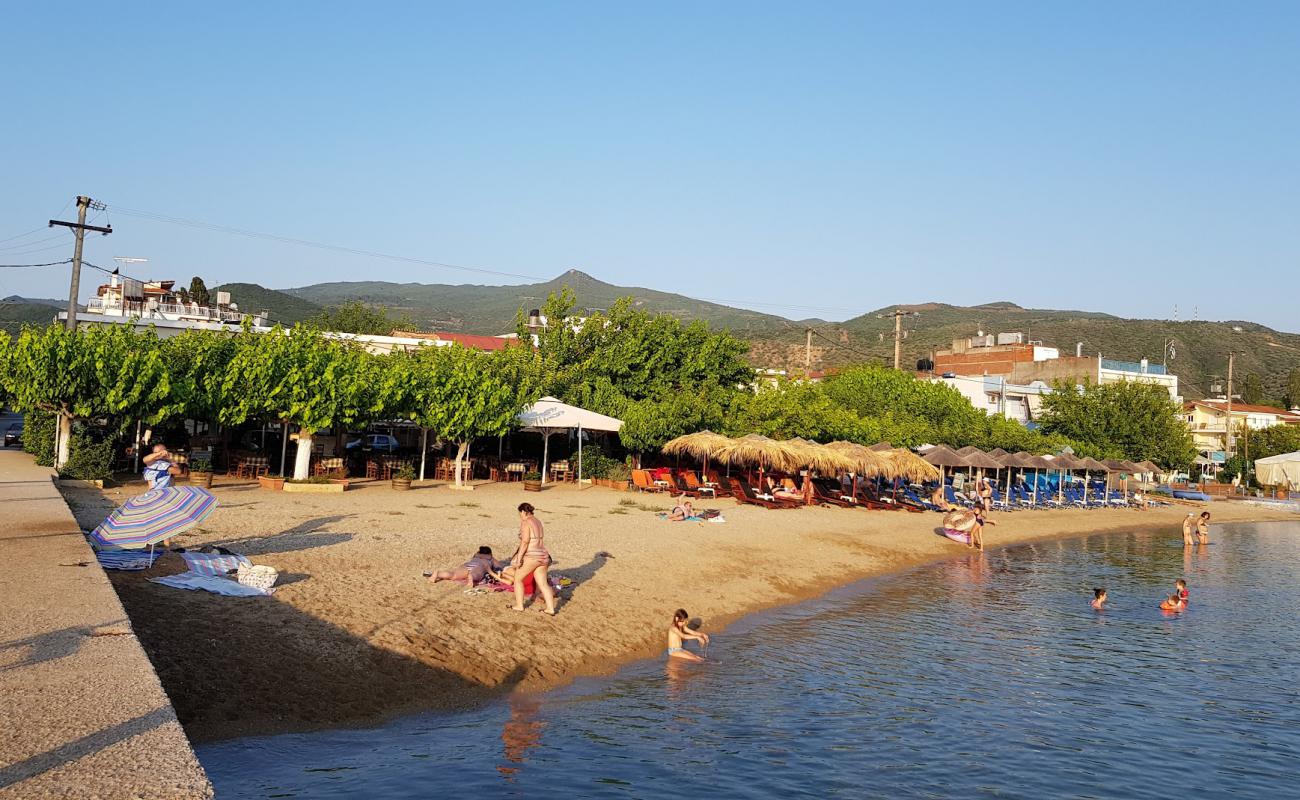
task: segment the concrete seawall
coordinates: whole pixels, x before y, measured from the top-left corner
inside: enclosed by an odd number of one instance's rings
[[[31,457],[14,449],[0,451],[0,798],[90,797],[99,798],[209,798],[214,793],[116,594],[54,484],[51,470],[35,466]]]

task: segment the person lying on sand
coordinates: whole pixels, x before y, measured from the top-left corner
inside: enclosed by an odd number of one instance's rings
[[[668,521],[682,521],[694,516],[694,512],[691,501],[687,500],[674,507],[667,517]]]
[[[477,553],[461,566],[453,569],[440,570],[434,573],[426,573],[430,584],[445,580],[464,582],[466,586],[472,588],[475,584],[483,581],[488,574],[500,569],[501,563],[496,561],[489,546],[484,545],[479,548]]]
[[[668,631],[668,638],[667,657],[697,662],[704,661],[703,657],[685,650],[684,645],[684,639],[694,639],[701,642],[706,646],[709,642],[709,635],[694,631],[686,626],[690,616],[685,609],[679,609],[674,612],[672,623]]]

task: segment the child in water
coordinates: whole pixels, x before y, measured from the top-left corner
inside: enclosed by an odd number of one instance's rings
[[[684,644],[684,639],[694,639],[700,641],[706,646],[709,642],[709,635],[693,631],[686,626],[690,616],[685,609],[679,609],[674,612],[672,623],[668,632],[668,644],[667,653],[668,657],[698,662],[705,661],[702,657],[686,650]]]
[[[1180,601],[1185,605],[1188,603],[1189,595],[1186,580],[1181,578],[1176,580],[1176,593]]]
[[[1184,610],[1185,604],[1179,597],[1177,593],[1171,595],[1165,600],[1161,602],[1160,607],[1161,611],[1174,612],[1179,612]]]
[[[1104,610],[1104,606],[1108,598],[1107,590],[1104,588],[1094,588],[1094,598],[1090,604],[1092,608],[1099,611]]]

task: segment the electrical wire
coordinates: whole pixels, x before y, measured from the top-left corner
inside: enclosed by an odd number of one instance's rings
[[[66,259],[62,261],[36,264],[6,264],[0,265],[0,268],[28,268],[54,266],[66,264],[70,264],[72,260],[70,259]]]
[[[63,239],[67,234],[62,232],[46,237],[30,241],[17,243],[6,245],[0,245],[0,251],[21,249],[34,246],[59,239]]]

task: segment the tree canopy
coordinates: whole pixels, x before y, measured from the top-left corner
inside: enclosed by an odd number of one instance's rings
[[[367,335],[390,335],[394,330],[413,329],[417,326],[406,314],[391,316],[386,308],[370,306],[359,301],[353,301],[337,306],[328,307],[312,319],[312,324],[324,330]]]
[[[1118,382],[1099,385],[1088,383],[1080,389],[1060,382],[1053,393],[1043,397],[1044,429],[1076,440],[1094,444],[1115,452],[1123,458],[1139,461],[1148,459],[1166,468],[1187,468],[1195,455],[1191,434],[1180,413],[1180,409],[1163,387],[1139,382]]]

